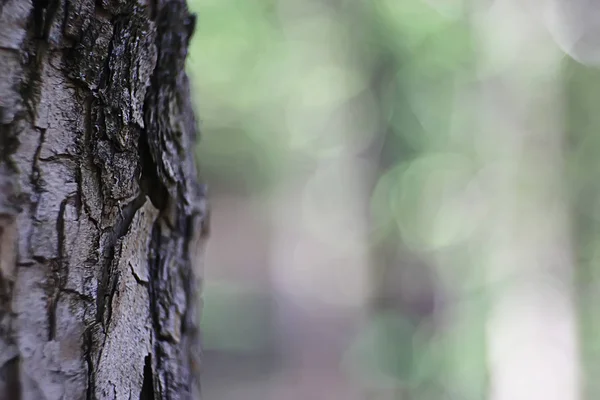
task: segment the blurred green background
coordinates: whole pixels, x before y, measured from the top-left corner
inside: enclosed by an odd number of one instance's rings
[[[600,393],[598,382],[600,339],[598,311],[600,292],[597,282],[600,236],[600,134],[600,71],[574,61],[523,16],[532,11],[488,2],[479,8],[465,1],[385,0],[188,0],[199,21],[187,62],[203,136],[197,150],[201,174],[211,189],[213,235],[208,248],[202,322],[205,352],[203,385],[206,399],[352,398],[361,399],[595,399]],[[542,328],[531,335],[526,321],[540,321]],[[560,381],[562,392],[547,388]],[[522,288],[538,300],[518,294]],[[523,318],[518,310],[533,309]],[[512,368],[520,377],[504,374]]]

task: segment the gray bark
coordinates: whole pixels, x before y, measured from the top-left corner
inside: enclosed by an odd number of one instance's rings
[[[198,397],[197,375],[199,364],[197,297],[200,275],[199,260],[207,231],[204,187],[197,183],[194,156],[196,129],[184,64],[195,21],[183,0],[0,0],[0,399],[182,399]]]

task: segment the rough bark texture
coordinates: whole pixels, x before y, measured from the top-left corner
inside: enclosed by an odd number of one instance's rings
[[[0,399],[186,399],[198,396],[197,297],[200,273],[197,263],[206,231],[205,192],[197,183],[193,152],[197,132],[184,64],[195,21],[182,0],[0,0]]]

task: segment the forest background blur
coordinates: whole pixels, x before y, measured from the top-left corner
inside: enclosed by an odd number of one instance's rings
[[[353,399],[478,400],[597,399],[600,392],[600,284],[600,71],[595,66],[600,54],[599,7],[581,1],[535,0],[468,1],[464,0],[190,0],[190,7],[200,17],[187,62],[202,132],[198,155],[202,178],[209,183],[212,208],[211,236],[207,251],[202,322],[204,347],[203,388],[205,400]]]

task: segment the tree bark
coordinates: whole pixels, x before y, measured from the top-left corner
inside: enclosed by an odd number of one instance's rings
[[[207,232],[205,189],[197,183],[194,150],[197,131],[184,64],[195,21],[182,0],[0,0],[0,399],[184,399],[198,397],[198,328],[197,296],[200,279],[200,257]]]

